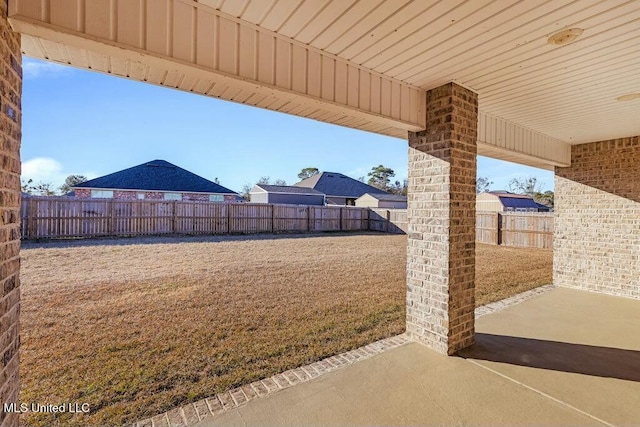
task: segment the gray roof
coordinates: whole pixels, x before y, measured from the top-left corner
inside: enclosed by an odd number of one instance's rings
[[[158,191],[192,192],[236,194],[235,192],[186,170],[163,160],[155,160],[90,180],[74,186],[73,188],[89,188],[122,189]]]
[[[389,194],[389,193],[342,174],[333,172],[323,172],[303,180],[295,184],[295,186],[302,187],[312,188],[325,194],[328,196],[352,198],[358,198],[366,193],[373,194]]]
[[[366,194],[378,200],[382,201],[403,202],[407,202],[407,196],[387,193],[380,194],[380,193],[376,194],[372,194],[368,193]]]
[[[289,194],[293,193],[295,194],[318,195],[323,195],[325,194],[312,188],[299,187],[295,186],[267,185],[262,184],[256,184],[256,186],[270,193],[282,193]]]

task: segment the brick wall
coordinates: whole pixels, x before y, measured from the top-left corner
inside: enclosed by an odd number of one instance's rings
[[[209,202],[209,194],[193,193],[182,193],[182,201],[194,201]],[[140,191],[116,191],[114,193],[114,199],[121,200],[137,200],[137,195]],[[164,200],[164,192],[158,192],[149,191],[145,192],[145,200]],[[80,198],[91,198],[91,189],[77,189],[75,192],[75,197]],[[231,195],[224,195],[224,202],[231,202],[235,201],[235,196]]]
[[[7,21],[7,0],[0,0],[0,404],[7,402],[18,402],[19,384],[19,313],[20,285],[19,276],[20,260],[19,256],[20,244],[19,222],[20,218],[20,179],[21,165],[19,152],[21,136],[21,84],[22,78],[20,44],[20,36],[12,32]],[[18,426],[18,413],[4,413],[0,405],[0,426]]]
[[[409,134],[408,246],[407,269],[407,333],[411,338],[445,354],[451,354],[473,343],[475,298],[475,202],[477,115],[477,94],[451,83],[427,92],[427,127],[425,131]]]
[[[554,283],[559,286],[588,290],[625,297],[640,298],[640,136],[572,146],[571,168],[556,168],[555,192]]]

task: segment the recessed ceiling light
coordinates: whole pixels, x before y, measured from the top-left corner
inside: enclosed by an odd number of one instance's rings
[[[629,93],[631,94],[627,94],[617,97],[616,100],[619,101],[628,101],[640,98],[640,93]]]
[[[584,30],[580,28],[570,28],[572,29],[567,29],[556,33],[552,35],[548,39],[548,43],[555,45],[564,45],[570,43],[576,39],[582,34]]]

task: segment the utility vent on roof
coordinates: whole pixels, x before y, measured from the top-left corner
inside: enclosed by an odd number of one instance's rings
[[[174,169],[177,167],[173,165],[167,165],[151,163],[147,163],[146,166],[151,167],[162,167]]]

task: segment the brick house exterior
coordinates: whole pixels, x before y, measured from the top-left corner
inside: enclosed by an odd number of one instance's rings
[[[553,277],[554,285],[640,299],[640,136],[631,137],[572,146],[571,167],[555,169],[555,201],[554,272]]]
[[[123,190],[113,190],[113,198],[120,200],[134,200],[138,199],[151,200],[165,200],[165,192],[155,191]],[[192,201],[207,202],[211,201],[209,196],[216,193],[192,193],[182,192],[182,201]],[[76,198],[91,198],[91,189],[76,188],[74,191]],[[233,202],[237,200],[236,195],[224,194],[222,202]]]
[[[73,187],[75,198],[110,198],[122,200],[172,200],[206,202],[232,202],[237,200],[238,194],[229,189],[186,170],[163,160],[155,160],[85,182]]]
[[[118,2],[118,13],[106,2],[65,2],[0,0],[0,403],[17,403],[19,390],[20,246],[20,212],[22,53],[124,77],[189,91],[396,137],[408,135],[409,166],[406,322],[408,338],[448,355],[474,343],[476,157],[480,146],[489,155],[534,166],[555,167],[554,284],[640,300],[640,122],[637,118],[638,84],[634,51],[638,36],[634,2],[572,2],[573,12],[567,13],[568,3],[535,11],[529,2],[492,7],[492,19],[500,19],[501,35],[524,38],[525,25],[535,25],[536,31],[526,31],[527,43],[505,43],[505,38],[474,31],[457,31],[448,13],[433,21],[455,35],[439,43],[439,54],[452,53],[433,62],[434,50],[408,44],[417,39],[394,32],[407,30],[406,21],[398,19],[393,32],[370,45],[371,52],[385,42],[384,57],[352,61],[358,55],[332,54],[291,35],[276,33],[257,24],[193,2],[157,2],[157,7],[136,8],[137,19],[123,11],[134,2]],[[203,194],[232,198],[232,190],[175,186],[175,180],[163,179],[161,188],[139,184],[146,175],[140,173],[129,186],[114,181],[108,186],[77,185],[78,196],[97,196],[101,190],[113,197],[187,197]],[[546,38],[558,25],[585,24],[587,37],[553,52],[561,39]],[[348,29],[343,37],[325,17],[326,26],[318,25],[329,36],[358,43],[370,31]],[[394,7],[384,7],[371,25],[387,24],[392,31]],[[0,411],[0,427],[19,426],[18,412]],[[488,9],[479,5],[466,22],[486,23]],[[425,27],[424,42],[444,33]],[[333,192],[343,204],[361,197]],[[314,15],[299,15],[305,22],[324,24]],[[472,36],[482,45],[483,53],[468,43]],[[237,34],[252,34],[256,43],[249,43]],[[577,58],[587,58],[574,68],[566,65]],[[480,91],[482,111],[478,112],[478,94],[466,86]],[[105,61],[87,61],[93,53]],[[604,347],[621,354],[634,351]],[[500,111],[513,116],[500,118]]]
[[[19,276],[20,264],[20,212],[21,188],[20,180],[21,164],[20,155],[21,133],[21,95],[22,91],[21,38],[18,33],[13,32],[7,21],[7,1],[0,0],[0,192],[0,404],[11,403],[19,403],[20,378],[19,373],[19,352],[20,280]],[[17,426],[19,422],[19,414],[15,412],[6,412],[0,407],[0,426]]]

